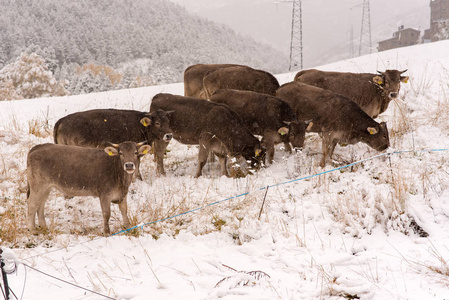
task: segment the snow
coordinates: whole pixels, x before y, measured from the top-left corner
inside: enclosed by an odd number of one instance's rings
[[[34,135],[29,133],[32,121],[46,125],[48,132],[56,121],[68,113],[96,108],[119,108],[148,110],[152,97],[160,91],[183,95],[183,83],[84,95],[0,102],[0,212],[5,219],[11,210],[18,213],[17,227],[5,227],[0,230],[17,230],[18,239],[13,243],[4,240],[1,246],[10,248],[18,260],[43,272],[116,299],[347,299],[353,297],[364,299],[449,299],[449,165],[446,151],[420,151],[424,149],[448,149],[449,41],[443,41],[378,53],[322,66],[323,70],[366,72],[382,71],[388,68],[407,69],[411,80],[402,86],[400,98],[379,119],[387,122],[394,151],[409,151],[368,159],[380,154],[363,144],[335,148],[335,166],[365,160],[352,166],[305,179],[300,178],[331,170],[336,166],[319,167],[320,140],[317,135],[308,135],[303,153],[289,155],[278,147],[275,154],[275,163],[245,178],[238,179],[219,177],[218,163],[207,163],[202,177],[194,179],[197,148],[172,141],[168,147],[166,177],[156,177],[154,160],[147,156],[142,162],[143,182],[133,182],[128,198],[130,218],[133,224],[145,224],[181,214],[173,218],[141,227],[130,235],[101,236],[101,214],[98,199],[87,197],[68,199],[57,193],[52,193],[46,203],[46,217],[50,227],[50,233],[31,236],[25,230],[25,181],[26,153],[34,144],[52,142],[51,134]],[[8,277],[12,290],[20,297],[24,287],[24,299],[105,299],[101,296],[59,281],[21,265],[16,274]],[[113,232],[120,232],[121,216],[115,204],[110,226]],[[294,73],[277,75],[281,83],[293,80]],[[2,227],[10,224],[2,219]],[[420,234],[420,228],[429,234]]]

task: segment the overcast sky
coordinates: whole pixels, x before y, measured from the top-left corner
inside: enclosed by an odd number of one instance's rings
[[[349,43],[351,27],[354,33],[354,47],[357,54],[361,28],[362,6],[363,0],[302,0],[303,20],[303,45],[304,67],[311,67],[338,59],[348,58],[350,51]],[[229,26],[239,33],[250,36],[259,41],[264,42],[287,54],[290,48],[292,1],[274,0],[170,0],[183,6],[188,10],[198,15]],[[428,0],[372,0],[370,5],[371,15],[372,47],[376,50],[378,41],[390,38],[400,25],[423,30],[430,27],[430,9]]]

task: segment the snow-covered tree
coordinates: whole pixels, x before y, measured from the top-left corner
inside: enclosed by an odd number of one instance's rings
[[[0,85],[4,87],[4,94],[11,95],[14,99],[25,98],[30,98],[54,96],[60,96],[68,94],[63,85],[54,78],[52,73],[45,64],[45,59],[35,53],[28,54],[24,51],[16,61],[4,67],[0,72]]]

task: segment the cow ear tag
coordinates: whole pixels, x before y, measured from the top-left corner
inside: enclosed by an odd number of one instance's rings
[[[382,77],[378,76],[374,76],[376,77],[373,77],[373,81],[378,84],[380,85],[383,84],[383,80]]]
[[[109,156],[113,156],[117,155],[117,150],[114,148],[110,147],[106,147],[104,150]]]
[[[148,145],[143,145],[143,146],[139,148],[139,153],[144,155],[148,154],[148,153],[151,149],[152,148]]]
[[[258,157],[260,155],[261,151],[261,149],[257,149],[255,152],[255,156]]]
[[[147,118],[149,117],[145,117],[141,119],[140,122],[144,127],[147,127],[151,125],[151,119]]]
[[[401,78],[401,82],[406,83],[408,82],[409,76],[408,76]]]
[[[374,128],[372,127],[368,127],[367,129],[370,134],[372,135],[377,134],[378,131]]]

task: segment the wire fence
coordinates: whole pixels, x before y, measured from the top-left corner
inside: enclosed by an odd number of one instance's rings
[[[306,176],[283,182],[277,183],[256,189],[252,191],[239,194],[228,198],[213,202],[203,206],[165,218],[139,225],[118,232],[111,235],[114,236],[127,233],[135,229],[142,228],[153,224],[158,223],[188,214],[228,201],[251,194],[252,193],[265,190],[267,193],[269,188],[285,185],[320,176],[354,166],[362,163],[368,161],[387,156],[409,153],[428,152],[426,153],[437,152],[447,152],[449,149],[443,148],[439,149],[406,150],[402,151],[387,152],[364,159],[342,166],[335,168],[311,175]],[[25,263],[21,262],[25,267],[40,273],[46,276],[75,287],[108,299],[115,299],[115,298],[105,295],[83,287],[44,272]],[[26,258],[29,259],[62,250],[63,249],[55,249],[54,251],[50,251]],[[78,245],[94,241],[106,237],[99,237],[83,242],[76,244]],[[16,299],[18,299],[16,295]]]

